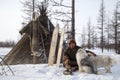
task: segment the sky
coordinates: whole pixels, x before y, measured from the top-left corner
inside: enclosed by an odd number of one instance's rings
[[[19,30],[22,28],[22,24],[21,24],[23,19],[22,18],[23,14],[22,9],[23,7],[20,1],[21,0],[0,0],[0,41],[4,41],[11,40],[18,41],[20,38]],[[76,1],[75,6],[76,4],[75,9],[75,24],[76,34],[80,34],[82,32],[82,28],[86,26],[88,22],[89,17],[91,19],[91,23],[94,25],[98,24],[97,23],[97,21],[96,21],[98,17],[100,6],[101,0],[76,0],[75,3]],[[118,0],[104,0],[105,4],[106,12],[107,15],[112,15],[113,10],[115,9],[115,5],[117,1]]]
[[[22,4],[21,6],[20,0],[11,0],[13,1],[9,0],[0,0],[0,41],[14,40],[17,41],[20,35],[19,36],[19,31],[21,27],[22,17],[22,9],[21,11],[22,7]]]

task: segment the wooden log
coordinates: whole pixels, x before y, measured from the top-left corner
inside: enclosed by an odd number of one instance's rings
[[[38,36],[37,25],[36,27],[34,16],[33,18],[33,22],[32,31],[33,29],[32,34],[32,42],[31,46],[32,50],[31,48],[33,56],[33,64],[36,64],[37,62],[37,56],[36,56],[38,52],[39,47],[38,46]],[[33,15],[35,15],[34,12]]]
[[[54,30],[53,33],[51,42],[49,55],[48,62],[48,66],[52,66],[54,63],[55,55],[57,43],[58,34],[59,30],[59,26],[57,25]]]
[[[58,67],[59,69],[61,58],[63,46],[64,36],[66,24],[65,27],[63,27],[61,34],[59,45],[58,51],[57,60],[56,67]]]

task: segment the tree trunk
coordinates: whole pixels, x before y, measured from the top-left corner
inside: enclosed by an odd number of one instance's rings
[[[75,39],[75,0],[72,0],[72,38]]]

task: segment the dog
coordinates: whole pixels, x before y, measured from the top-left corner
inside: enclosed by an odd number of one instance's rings
[[[81,48],[79,48],[76,54],[76,58],[79,70],[79,72],[92,73],[97,73],[97,69],[95,67],[94,69],[94,64],[93,63],[89,58],[87,53],[85,52],[87,51]],[[96,70],[95,71],[95,69],[96,69]]]
[[[104,67],[106,71],[106,73],[111,73],[111,72],[112,58],[111,60],[110,56],[104,55],[98,55],[96,56],[91,56],[89,57],[93,63],[94,63],[97,68]]]

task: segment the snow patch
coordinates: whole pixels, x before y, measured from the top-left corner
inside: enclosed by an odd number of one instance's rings
[[[0,75],[0,80],[120,80],[120,75],[119,77],[120,71],[120,55],[114,53],[114,51],[107,52],[107,50],[105,53],[101,53],[101,50],[97,49],[93,50],[92,51],[98,54],[99,55],[104,54],[109,56],[118,63],[114,64],[111,68],[111,72],[113,73],[105,73],[105,70],[101,68],[100,68],[98,72],[100,73],[98,75],[94,74],[79,73],[78,71],[74,72],[73,71],[73,75],[63,75],[63,71],[65,70],[63,66],[62,67],[62,63],[59,69],[58,67],[57,69],[56,65],[50,66],[49,68],[48,64],[28,64],[10,65],[10,66],[14,72],[15,74],[15,76],[10,75],[6,76],[4,76]],[[0,51],[2,54],[5,54],[6,52],[7,51],[3,51],[3,53],[2,52],[2,51]]]

